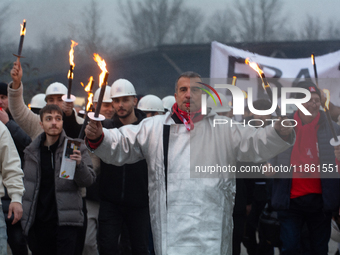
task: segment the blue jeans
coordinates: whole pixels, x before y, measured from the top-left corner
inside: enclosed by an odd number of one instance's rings
[[[0,254],[7,254],[7,236],[6,225],[2,208],[1,204],[0,207]]]
[[[278,218],[280,222],[280,236],[282,243],[282,249],[281,254],[284,255],[288,254],[291,255],[300,254],[301,235],[304,222],[307,225],[309,233],[310,242],[311,250],[311,254],[320,255],[328,255],[328,243],[330,239],[331,227],[331,212],[323,212],[322,210],[315,212],[310,212],[288,209],[290,210],[280,211],[278,213]]]

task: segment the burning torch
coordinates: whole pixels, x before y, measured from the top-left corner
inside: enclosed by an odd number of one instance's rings
[[[78,138],[82,139],[84,136],[84,131],[89,120],[89,118],[87,114],[90,112],[92,112],[93,104],[93,85],[94,81],[93,80],[93,76],[91,76],[89,80],[89,82],[84,89],[87,93],[88,91],[88,96],[85,103],[86,105],[85,112],[85,116],[86,116],[79,134]],[[85,84],[81,83],[83,87],[85,86],[83,85]]]
[[[66,102],[74,102],[76,98],[75,96],[71,95],[72,84],[73,78],[73,72],[75,64],[74,61],[74,47],[78,45],[78,43],[72,40],[71,39],[72,45],[71,43],[71,48],[69,52],[69,58],[70,68],[68,74],[68,91],[67,95],[65,95],[61,98]]]
[[[101,121],[105,120],[105,117],[103,115],[99,114],[101,107],[104,95],[106,89],[107,81],[109,73],[106,68],[106,63],[98,54],[94,53],[94,59],[97,63],[101,70],[102,71],[100,75],[99,76],[99,85],[101,89],[100,92],[98,100],[97,106],[94,113],[92,112],[88,113],[89,118],[96,121]]]
[[[316,65],[314,52],[313,54],[312,52],[311,57],[311,61],[313,66],[315,79],[316,83],[316,85],[319,89],[318,82],[318,77]]]
[[[21,58],[22,58],[21,54],[23,46],[24,39],[26,32],[26,21],[24,18],[23,23],[24,24],[20,24],[21,28],[20,33],[20,40],[19,44],[18,53],[16,54],[12,54],[15,56],[20,59]]]
[[[259,68],[258,64],[254,62],[250,62],[248,57],[245,61],[245,63],[251,67],[254,70],[258,73],[262,81],[262,85],[264,89],[267,93],[269,97],[270,102],[273,103],[272,95],[272,91],[270,85],[267,80],[265,76],[263,71]],[[282,116],[281,115],[281,111],[279,107],[280,106],[277,106],[275,111],[278,117]]]
[[[331,130],[333,138],[330,140],[330,144],[333,146],[337,146],[340,145],[339,137],[337,136],[336,132],[332,123],[332,121],[329,110],[330,98],[330,91],[327,89],[323,89],[323,91],[326,95],[326,97],[325,108],[324,108],[327,118],[327,120]]]

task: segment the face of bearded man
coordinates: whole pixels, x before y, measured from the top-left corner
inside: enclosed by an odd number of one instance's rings
[[[112,101],[113,105],[116,115],[117,114],[118,117],[123,119],[128,117],[132,114],[137,103],[137,98],[133,96],[123,96],[125,97],[112,98],[113,102]]]

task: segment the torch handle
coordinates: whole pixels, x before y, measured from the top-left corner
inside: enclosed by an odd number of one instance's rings
[[[98,99],[97,106],[95,110],[94,118],[95,117],[97,118],[99,115],[103,99],[104,94],[106,89],[106,84],[104,85],[102,85]]]
[[[73,67],[74,66],[70,65],[69,76],[68,82],[68,86],[67,99],[70,99],[71,97],[72,82],[73,78]]]
[[[21,35],[20,38],[19,46],[18,51],[18,55],[20,58],[22,50],[23,46],[24,39],[24,35]]]
[[[98,118],[100,111],[104,95],[106,88],[106,86],[108,78],[109,73],[107,72],[106,72],[104,77],[100,92],[98,99],[97,106],[95,110],[94,118]]]
[[[85,114],[86,116],[81,128],[81,129],[78,136],[79,139],[83,139],[84,137],[84,132],[87,125],[89,121],[89,116],[88,118],[87,111]]]
[[[332,122],[332,121],[329,110],[326,108],[325,107],[327,119],[332,133],[333,137],[336,143],[337,142],[339,141],[333,125]]]

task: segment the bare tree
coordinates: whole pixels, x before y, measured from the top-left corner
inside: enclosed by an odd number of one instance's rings
[[[302,27],[300,35],[300,38],[303,40],[319,40],[321,36],[322,26],[319,18],[314,17],[310,15],[307,15]]]
[[[207,39],[211,41],[215,40],[221,42],[232,42],[236,41],[236,33],[234,25],[234,17],[233,13],[229,10],[225,10],[223,11],[218,11],[213,14],[211,18],[209,18],[209,24],[205,27],[205,31]]]
[[[94,52],[98,52],[99,49],[103,48],[102,41],[103,41],[105,36],[103,30],[102,32],[100,28],[101,18],[101,14],[100,16],[101,11],[99,3],[97,0],[91,0],[89,5],[84,7],[83,11],[82,12],[83,18],[84,16],[83,21],[85,32],[80,35],[81,38],[84,43],[86,48],[86,52],[91,56]]]
[[[238,1],[236,0],[234,4],[235,4],[235,12],[237,21],[236,26],[238,29],[238,34],[241,41],[253,42],[260,41],[270,41],[279,39],[280,30],[284,28],[285,20],[281,15],[282,5],[282,0],[259,0],[255,1],[251,0]]]
[[[340,28],[339,28],[337,23],[339,23],[337,20],[337,22],[332,19],[331,19],[326,23],[328,24],[328,28],[326,29],[325,38],[326,39],[335,40],[339,40],[340,38]]]
[[[8,19],[10,8],[11,7],[10,3],[0,4],[0,43],[6,36],[5,31],[4,27],[5,29],[6,20]]]
[[[199,27],[201,23],[201,15],[199,11],[186,8],[183,4],[183,0],[146,0],[135,3],[131,1],[120,2],[121,14],[121,18],[126,30],[125,35],[135,48],[144,48],[151,47],[167,43],[182,43],[186,42],[192,43],[196,41]]]

